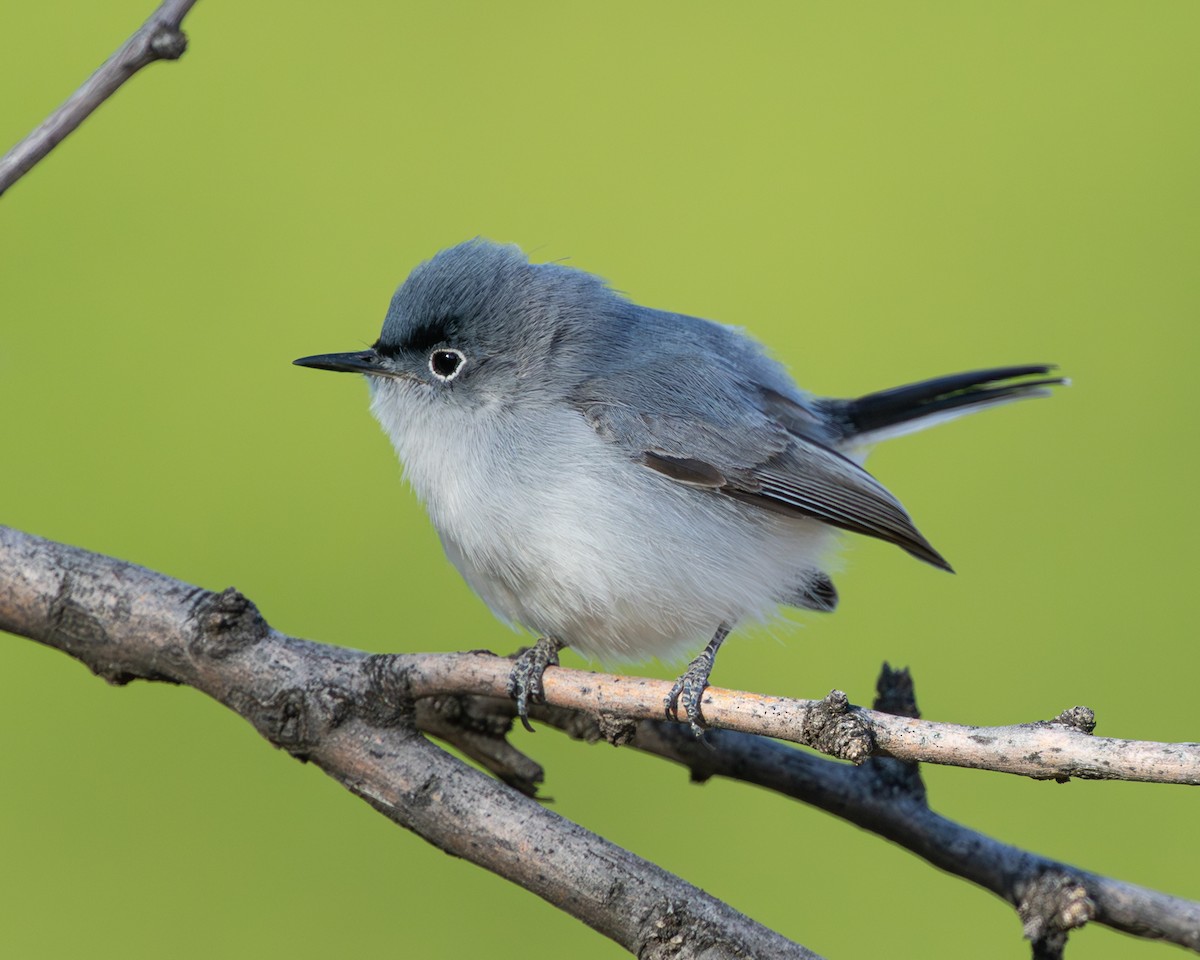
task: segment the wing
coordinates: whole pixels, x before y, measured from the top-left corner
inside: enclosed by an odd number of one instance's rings
[[[589,424],[607,440],[621,447],[632,459],[673,480],[764,508],[814,519],[830,525],[890,542],[934,566],[950,570],[949,564],[916,529],[900,502],[867,472],[823,442],[824,425],[819,414],[809,407],[797,390],[782,386],[780,368],[761,354],[754,358],[763,375],[741,355],[736,371],[709,348],[689,354],[665,350],[639,360],[634,367],[607,371],[578,385],[571,398]]]

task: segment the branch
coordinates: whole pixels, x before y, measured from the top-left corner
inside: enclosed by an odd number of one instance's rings
[[[175,60],[182,56],[187,46],[187,39],[179,25],[197,0],[165,0],[150,17],[78,90],[41,124],[0,159],[0,196],[41,160],[123,84],[142,68],[157,60]]]
[[[62,649],[116,684],[138,678],[192,684],[243,715],[270,741],[317,765],[386,815],[437,845],[519,883],[635,952],[652,957],[677,946],[666,942],[686,930],[683,957],[717,943],[725,956],[745,947],[755,956],[810,956],[695,888],[551,813],[437,750],[416,732],[419,728],[453,742],[509,782],[532,794],[541,769],[506,742],[514,705],[503,693],[509,662],[486,654],[376,656],[287,637],[272,630],[236,590],[213,594],[135,566],[0,527],[0,627]],[[916,765],[879,756],[856,768],[809,756],[761,737],[721,729],[696,742],[684,726],[658,721],[665,683],[558,669],[546,673],[547,704],[533,714],[579,737],[623,742],[687,765],[697,780],[718,774],[753,782],[812,803],[898,843],[934,864],[991,890],[1018,908],[1039,957],[1058,957],[1067,931],[1092,919],[1122,931],[1200,949],[1200,905],[1107,878],[1000,843],[929,811]],[[745,715],[786,727],[833,745],[872,744],[864,729],[942,730],[950,725],[919,722],[910,690],[897,699],[894,678],[873,711],[845,706],[843,697],[808,703],[717,691],[705,702],[706,715],[727,725]],[[1070,749],[1093,740],[1068,721],[999,730],[1063,733]],[[587,705],[579,710],[554,704],[570,699]],[[738,703],[771,706],[739,713]]]
[[[272,630],[249,601],[233,590],[214,594],[130,564],[0,527],[0,627],[68,652],[115,685],[141,678],[191,685],[247,718],[267,740],[314,764],[381,813],[445,851],[478,864],[530,890],[642,958],[812,958],[817,955],[749,919],[698,888],[565,819],[438,749],[416,731],[414,703],[404,658],[380,656],[298,640]]]
[[[1092,921],[1132,935],[1171,942],[1200,952],[1200,904],[1109,878],[1005,844],[937,814],[929,808],[917,764],[877,757],[855,767],[803,753],[770,739],[730,730],[712,731],[698,741],[687,726],[658,720],[624,721],[612,714],[592,714],[577,710],[543,705],[532,708],[530,716],[581,740],[627,746],[685,765],[696,783],[718,776],[758,785],[815,806],[908,849],[940,869],[971,881],[1014,906],[1040,959],[1061,957],[1067,932]],[[442,704],[443,711],[458,716],[466,727],[478,730],[484,717],[496,728],[509,729],[516,707],[510,698],[461,697]],[[909,673],[883,665],[875,709],[915,719],[918,715]],[[524,766],[496,771],[519,786],[532,786],[521,779]],[[470,754],[470,742],[456,742]]]
[[[1200,785],[1200,743],[1162,743],[1090,736],[1096,720],[1087,707],[1070,708],[1052,720],[997,727],[980,727],[928,721],[852,706],[839,690],[818,701],[791,699],[708,687],[703,698],[704,716],[710,728],[732,730],[791,741],[858,764],[872,756],[1012,773],[1039,779],[1110,779]],[[550,667],[544,677],[546,702],[553,706],[615,715],[630,720],[660,719],[664,714],[663,702],[671,684],[657,680]],[[412,655],[406,658],[411,667],[414,696],[472,693],[505,697],[510,660],[461,654],[457,655]]]
[[[701,742],[684,726],[657,721],[640,721],[622,734],[621,743],[684,765],[698,783],[718,775],[764,787],[822,809],[908,849],[934,866],[984,887],[1018,909],[1028,937],[1036,943],[1092,921],[1132,935],[1171,942],[1200,952],[1200,904],[1106,877],[1005,844],[931,811],[915,764],[880,758],[855,767],[803,753],[770,739],[727,730],[710,732]],[[592,741],[611,738],[611,730],[573,710],[539,707],[531,715],[580,739]],[[495,702],[512,713],[511,703]]]

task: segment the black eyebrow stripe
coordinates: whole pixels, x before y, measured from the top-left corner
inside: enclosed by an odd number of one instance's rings
[[[382,356],[394,359],[403,352],[425,352],[438,345],[451,340],[458,326],[456,317],[442,317],[411,328],[403,342],[384,342],[382,339],[376,343],[374,349]]]

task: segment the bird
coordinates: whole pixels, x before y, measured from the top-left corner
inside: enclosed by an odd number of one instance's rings
[[[844,400],[805,392],[763,346],[737,327],[636,304],[594,274],[560,263],[532,263],[519,247],[478,238],[444,249],[412,270],[393,295],[378,338],[368,350],[301,357],[298,366],[366,375],[372,412],[393,444],[410,486],[424,504],[452,565],[498,617],[537,636],[514,660],[507,688],[527,729],[529,704],[544,702],[543,674],[566,646],[605,664],[681,660],[699,649],[664,701],[665,716],[704,731],[702,700],[720,646],[738,626],[773,620],[784,606],[833,612],[839,597],[827,568],[842,530],[886,541],[935,568],[953,570],[915,525],[898,499],[862,467],[867,450],[877,442],[978,410],[1046,394],[1065,381],[1050,363],[1006,366],[947,375]]]

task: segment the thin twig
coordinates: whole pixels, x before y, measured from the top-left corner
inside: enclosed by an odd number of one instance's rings
[[[1042,779],[1108,779],[1200,785],[1200,743],[1162,743],[1090,736],[1094,720],[1089,709],[1076,706],[1049,720],[999,727],[979,727],[902,717],[851,705],[838,690],[820,701],[792,699],[709,687],[703,698],[704,717],[711,728],[733,730],[792,741],[856,763],[873,756],[989,770]],[[550,667],[544,677],[546,703],[555,706],[617,715],[632,720],[659,719],[669,682]],[[465,693],[505,696],[510,661],[475,655],[413,655],[408,658],[414,692],[420,696]]]
[[[0,195],[4,192],[41,160],[123,84],[142,68],[157,60],[173,60],[183,56],[188,40],[179,25],[197,0],[165,0],[146,22],[74,93],[42,123],[0,159]]]

